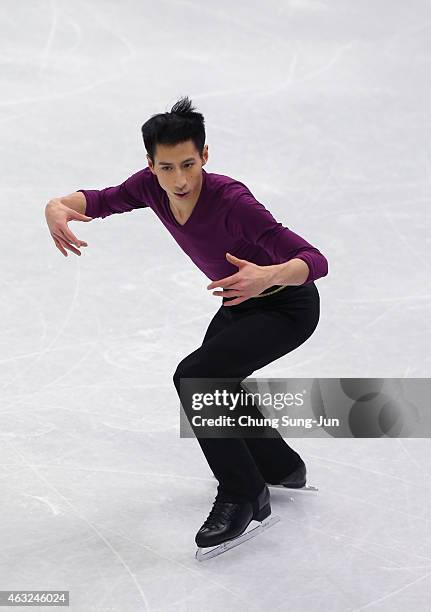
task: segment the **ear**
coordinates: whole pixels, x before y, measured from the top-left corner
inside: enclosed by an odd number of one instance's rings
[[[208,159],[208,144],[205,144],[203,151],[203,158],[204,160],[202,165],[205,165],[207,163]]]

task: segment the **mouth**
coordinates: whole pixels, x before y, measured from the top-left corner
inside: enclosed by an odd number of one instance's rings
[[[179,193],[174,192],[177,197],[182,198],[183,198],[189,195],[190,191],[187,191],[189,192]]]

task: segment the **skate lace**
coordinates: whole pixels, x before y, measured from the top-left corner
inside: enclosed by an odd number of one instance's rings
[[[202,527],[217,526],[221,521],[225,520],[229,520],[239,506],[237,503],[223,502],[215,500],[213,507],[210,512]]]

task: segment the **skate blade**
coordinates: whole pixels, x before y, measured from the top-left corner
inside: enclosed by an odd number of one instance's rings
[[[198,561],[203,561],[217,556],[232,548],[233,548],[246,541],[257,536],[263,531],[280,521],[280,516],[274,515],[268,516],[268,518],[261,522],[255,527],[234,538],[209,549],[205,548],[200,548],[196,551],[195,556]],[[208,552],[203,552],[204,550],[208,550]]]
[[[320,490],[318,488],[311,485],[306,485],[302,487],[289,487],[284,485],[276,484],[268,484],[267,486],[271,488],[290,489],[288,490],[295,491],[316,491]]]

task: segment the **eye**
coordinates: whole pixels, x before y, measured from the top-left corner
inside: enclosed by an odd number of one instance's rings
[[[185,166],[190,167],[194,165],[194,163],[192,162],[185,164]],[[171,168],[172,167],[164,166],[166,167],[162,167],[162,170],[170,170]]]

